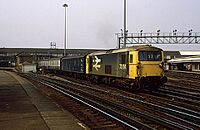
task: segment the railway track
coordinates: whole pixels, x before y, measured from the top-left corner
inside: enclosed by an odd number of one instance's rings
[[[69,90],[62,88],[60,85],[53,83],[47,81],[34,76],[34,78],[33,79],[33,75],[23,75],[19,74],[23,77],[28,79],[43,91],[60,105],[65,109],[70,112],[75,116],[81,121],[85,123],[89,128],[96,130],[103,129],[107,130],[114,129],[118,130],[131,129],[138,129],[135,127],[129,126],[129,124],[126,124],[126,122],[118,120],[113,116],[112,118],[112,115],[107,115],[107,113],[92,105],[88,102],[86,102],[84,101],[84,97],[79,96],[77,96],[81,94],[74,95],[74,93],[69,91]],[[123,123],[118,123],[121,122]],[[125,125],[122,124],[124,123]]]
[[[160,93],[165,93],[171,95],[182,97],[184,97],[187,101],[187,99],[191,101],[192,102],[200,101],[200,93],[198,91],[194,92],[191,92],[191,90],[186,88],[186,89],[180,86],[170,85],[165,85],[165,86],[160,88],[158,91]]]
[[[170,85],[171,84],[175,84],[176,86],[178,85],[186,89],[187,88],[192,89],[190,90],[194,89],[194,90],[199,92],[200,80],[200,73],[197,73],[183,72],[170,71],[166,73],[167,78],[168,77]]]
[[[124,124],[122,125],[130,129],[200,129],[199,122],[200,117],[200,113],[198,113],[199,108],[197,107],[193,110],[183,107],[185,105],[177,106],[172,103],[171,104],[167,102],[162,104],[162,100],[168,101],[165,99],[160,98],[161,102],[158,102],[158,98],[154,98],[151,100],[147,99],[152,95],[138,94],[131,94],[126,92],[116,91],[112,89],[108,89],[104,88],[104,89],[67,80],[64,81],[56,80],[53,81],[45,77],[35,77],[36,81],[38,81],[42,84],[48,86],[69,96],[74,98],[76,100],[80,101],[91,108],[96,108],[107,116],[112,115],[109,117],[113,117],[116,119],[111,119]],[[67,89],[65,88],[67,84]],[[191,107],[190,105],[186,107]],[[89,105],[94,104],[91,106]]]
[[[194,92],[189,91],[185,91],[182,90],[183,86],[180,86],[180,87],[176,85],[176,86],[169,85],[165,85],[165,86],[165,87],[160,89],[158,93],[158,91],[154,91],[150,93],[148,92],[150,91],[144,91],[146,92],[142,94],[148,94],[146,95],[149,99],[154,98],[152,99],[157,99],[156,102],[160,101],[158,100],[164,101],[161,103],[166,102],[173,101],[174,103],[172,104],[176,105],[177,104],[183,107],[185,107],[189,109],[193,109],[193,107],[195,111],[197,111],[199,110],[194,108],[199,108],[196,106],[200,106],[198,99],[194,100],[191,99],[196,98],[192,96],[195,95],[195,96],[199,94],[197,90],[196,92],[194,88]],[[129,97],[137,98],[134,96],[139,96],[132,93],[130,94],[123,91],[117,89],[118,92],[128,96]],[[173,92],[174,91],[173,90],[169,90],[173,93],[167,93],[169,92],[165,89],[166,87],[166,86],[171,88],[173,89],[176,88],[177,92]],[[115,90],[113,93],[116,93],[116,88],[112,89],[112,87],[108,89],[114,90]],[[77,81],[72,78],[70,78],[68,79],[75,82]],[[98,89],[103,89],[104,87],[108,87],[103,85]],[[179,89],[181,92],[183,91],[183,96],[180,92],[179,94]],[[187,90],[190,90],[190,88],[187,87]],[[185,98],[185,94],[187,94],[187,95]],[[87,84],[88,84],[88,82],[84,83]],[[194,103],[194,105],[190,104],[193,103]],[[105,90],[106,92],[107,90],[107,89]],[[189,98],[186,98],[188,96]],[[82,79],[81,81],[83,82]],[[97,87],[99,86],[94,86]],[[140,94],[142,93],[137,93]],[[163,93],[162,91],[163,89]],[[189,97],[193,97],[191,98]],[[194,95],[191,95],[192,94]],[[178,95],[180,96],[177,96]]]
[[[199,93],[200,89],[199,91],[200,82],[200,78],[199,80],[194,80],[182,78],[174,77],[176,78],[172,77],[168,77],[168,83],[167,81],[166,85],[173,85],[180,88],[181,87],[184,89],[186,89],[190,91],[198,91]]]
[[[195,80],[197,80],[197,82],[200,78],[200,73],[196,73],[192,72],[194,73],[187,71],[169,71],[165,74],[169,77],[174,77],[182,79],[180,78],[189,79],[190,79],[194,81]]]
[[[112,120],[116,120],[114,122],[118,121],[118,125],[120,122],[122,126],[119,126],[123,129],[142,129],[154,129],[152,128],[134,120],[129,119],[127,116],[128,115],[123,115],[112,109],[106,107],[105,104],[108,104],[114,106],[116,105],[114,104],[105,100],[104,101],[100,98],[97,97],[92,94],[87,92],[85,93],[84,94],[82,90],[79,89],[78,91],[77,89],[72,91],[72,88],[73,86],[70,87],[70,91],[64,87],[60,84],[56,83],[46,79],[47,78],[41,79],[40,79],[37,77],[33,78],[35,79],[34,82],[40,82],[40,83],[53,89],[81,103],[81,106],[79,103],[79,110],[84,104],[84,106],[88,106],[86,109],[87,109],[88,114],[83,116],[86,116],[91,115],[91,114],[96,116],[99,112],[105,116],[108,116],[105,118],[111,118],[111,120],[107,121],[108,120],[106,119],[102,119],[105,120],[110,123],[108,127],[108,128],[103,127],[108,130],[110,126],[116,125],[117,124],[113,124]],[[97,129],[95,128],[99,125],[96,125],[91,128],[93,129]],[[100,100],[101,102],[102,103],[95,102],[95,100]],[[30,79],[32,77],[30,77],[26,75],[26,78]],[[118,109],[122,109],[120,108],[122,107],[118,106]],[[95,122],[91,122],[90,120],[89,124]],[[97,123],[100,124],[105,124],[103,123]],[[92,111],[93,112],[88,112],[88,111]],[[88,125],[87,121],[86,124]],[[117,107],[117,106],[115,107],[116,109]],[[121,119],[118,118],[120,117]],[[119,129],[121,128],[116,128]],[[103,103],[104,105],[102,105]],[[73,104],[72,106],[74,106]],[[98,116],[97,118],[99,118]],[[101,118],[103,118],[102,116]],[[134,123],[134,127],[133,125]],[[122,119],[124,120],[121,120]]]
[[[167,73],[169,81],[165,84],[165,86],[160,89],[159,89],[161,93],[165,93],[171,95],[182,97],[183,97],[193,103],[199,103],[200,97],[200,76],[199,74],[195,74],[187,72],[183,73],[184,72],[175,72],[171,71]]]
[[[174,80],[169,80],[169,82],[164,85],[169,88],[172,87],[175,89],[182,91],[185,91],[185,93],[192,93],[190,94],[198,95],[200,92],[200,87],[199,89],[200,83],[190,82],[186,80],[184,82],[180,81],[182,80],[174,82]]]

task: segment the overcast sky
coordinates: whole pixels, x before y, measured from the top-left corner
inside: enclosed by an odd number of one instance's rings
[[[0,0],[0,47],[4,47],[8,48],[12,47],[45,48],[50,48],[50,42],[56,42],[58,48],[63,48],[64,44],[64,8],[61,6],[65,3],[69,4],[68,11],[68,48],[116,48],[117,44],[115,33],[120,32],[120,29],[123,28],[123,0]],[[154,32],[159,29],[163,32],[172,32],[172,30],[176,29],[181,32],[188,32],[189,29],[193,29],[194,32],[200,32],[200,7],[199,9],[200,0],[127,0],[128,4],[128,28],[129,32],[138,32],[142,29],[145,33]],[[191,45],[189,46],[161,46],[165,49],[200,49],[200,45]]]

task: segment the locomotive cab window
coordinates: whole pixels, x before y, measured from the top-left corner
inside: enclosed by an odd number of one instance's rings
[[[140,51],[139,54],[139,61],[161,61],[162,60],[162,56],[160,51]]]

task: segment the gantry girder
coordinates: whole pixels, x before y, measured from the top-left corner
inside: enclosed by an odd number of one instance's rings
[[[200,44],[200,32],[185,32],[179,33],[181,32],[166,33],[162,33],[156,32],[158,33],[127,33],[126,36],[126,46],[130,46],[132,44]],[[116,33],[118,42],[118,47],[121,48],[124,42],[124,38],[123,33]]]

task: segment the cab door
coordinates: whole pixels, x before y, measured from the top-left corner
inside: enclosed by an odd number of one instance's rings
[[[130,51],[129,54],[129,66],[128,64],[129,68],[129,78],[131,79],[135,79],[136,76],[137,78],[137,72],[138,58],[138,52],[136,51]]]

